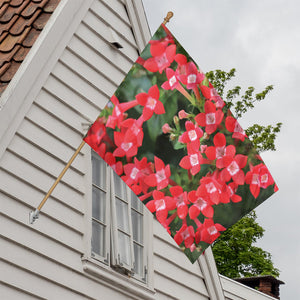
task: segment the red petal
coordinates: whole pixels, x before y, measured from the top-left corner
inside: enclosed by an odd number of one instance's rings
[[[144,120],[145,121],[149,120],[153,115],[153,110],[149,109],[151,108],[145,107],[144,107],[142,115]]]
[[[194,176],[195,175],[201,170],[201,165],[199,164],[194,166],[190,169],[192,175]]]
[[[152,98],[156,99],[157,101],[159,98],[159,90],[157,86],[158,85],[153,85],[155,86],[150,87],[148,91],[148,95]]]
[[[212,206],[208,205],[209,206],[204,207],[202,210],[203,215],[208,218],[212,218],[214,214],[214,210]]]
[[[157,72],[159,69],[157,64],[154,58],[150,57],[152,58],[147,59],[144,64],[144,66],[148,71],[153,72]]]
[[[226,128],[229,132],[233,132],[234,131],[236,119],[231,116],[228,116],[225,121],[225,124]]]
[[[157,114],[164,114],[165,112],[165,110],[162,102],[161,101],[157,101],[156,104],[155,109],[154,107],[154,112]]]
[[[206,117],[205,113],[199,113],[195,118],[195,120],[197,123],[198,124],[201,126],[204,126],[202,127],[206,126]]]
[[[170,83],[169,85],[169,81],[164,82],[161,86],[162,88],[166,90],[170,90],[171,88]]]
[[[213,141],[216,147],[222,147],[226,145],[226,139],[224,134],[222,133],[217,133],[214,137]]]
[[[189,209],[189,215],[191,219],[193,219],[197,218],[200,213],[200,209],[195,205],[192,205]]]
[[[145,181],[146,184],[152,187],[158,186],[157,185],[157,180],[155,174],[150,174],[152,175],[147,176],[144,181]]]
[[[236,203],[242,201],[242,200],[241,196],[234,194],[234,196],[233,194],[231,198],[232,202]]]
[[[140,94],[136,95],[136,99],[140,105],[145,106],[147,102],[148,98],[149,97],[147,93],[138,93]]]
[[[152,56],[161,56],[164,52],[166,48],[164,44],[157,42],[159,43],[152,44],[150,47],[150,52]]]
[[[216,124],[220,124],[222,121],[224,114],[221,110],[217,110],[215,115],[216,117]]]
[[[180,219],[184,219],[187,215],[188,211],[188,207],[185,205],[181,205],[183,206],[179,206],[177,209],[177,214]]]
[[[245,167],[247,163],[247,159],[248,157],[244,155],[240,154],[238,154],[236,155],[234,160],[236,161],[240,168],[244,168]]]
[[[260,192],[260,187],[256,184],[250,184],[250,190],[252,194],[254,197],[255,198],[257,198]]]
[[[235,156],[236,150],[235,146],[233,145],[229,145],[228,147],[227,145],[225,152],[226,150],[225,154],[226,152],[226,156],[233,156],[231,157]]]
[[[186,169],[190,169],[191,167],[189,156],[186,156],[182,158],[179,164],[182,168]]]
[[[149,212],[153,212],[151,213],[155,212],[156,209],[155,204],[155,200],[153,200],[149,201],[146,205],[146,207],[151,211]]]
[[[180,65],[186,64],[187,63],[187,59],[185,55],[181,54],[177,54],[175,57],[175,61]]]
[[[174,186],[169,189],[173,197],[174,195],[175,197],[181,195],[183,192],[183,190],[181,186]]]
[[[205,152],[206,155],[209,160],[213,160],[216,159],[216,148],[212,146],[211,146],[207,148]]]
[[[172,63],[175,57],[176,53],[176,45],[171,45],[167,47],[165,53],[166,51],[166,55],[169,62]]]
[[[237,183],[239,185],[243,185],[245,181],[245,175],[243,171],[241,170],[240,169],[237,173],[232,176],[233,179],[235,183]]]
[[[216,107],[214,103],[210,101],[206,101],[204,105],[205,108],[205,112],[208,113],[216,112]]]
[[[205,130],[207,134],[210,134],[216,131],[217,127],[217,125],[215,124],[209,124],[208,126],[207,124]]]

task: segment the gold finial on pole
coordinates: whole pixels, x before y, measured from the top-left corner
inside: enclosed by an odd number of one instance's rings
[[[166,23],[170,22],[168,21],[173,17],[173,13],[174,12],[170,11],[166,14],[168,15],[164,18],[163,24],[166,25]]]

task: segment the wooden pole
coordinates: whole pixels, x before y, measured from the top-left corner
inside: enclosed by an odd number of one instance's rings
[[[173,12],[171,11],[170,10],[167,14],[167,15],[164,19],[163,23],[165,26],[167,22],[168,23],[173,16]]]
[[[43,199],[35,211],[31,211],[29,216],[29,220],[30,224],[34,224],[33,223],[38,217],[40,211],[43,206],[52,193],[55,188],[71,165],[74,160],[77,156],[85,144],[85,141],[83,140],[73,155],[68,162],[65,167],[57,178],[53,185],[51,187],[48,192]]]

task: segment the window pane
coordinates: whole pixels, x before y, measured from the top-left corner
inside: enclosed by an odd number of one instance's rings
[[[138,197],[137,197],[133,191],[131,191],[131,203],[132,207],[136,209],[138,211],[142,213],[143,211],[143,205],[144,205],[141,200],[140,201]]]
[[[129,233],[129,221],[128,208],[128,204],[116,198],[116,211],[118,228],[119,228],[126,232],[127,233]]]
[[[131,265],[130,244],[130,240],[129,236],[128,236],[123,233],[119,231],[118,232],[119,251],[120,253],[120,262],[125,264],[127,265]]]
[[[96,185],[105,190],[106,190],[106,164],[100,157],[96,157],[97,154],[93,154],[92,157],[92,182]]]
[[[134,243],[134,257],[135,261],[134,272],[138,274],[143,277],[143,247],[140,246]]]
[[[141,244],[143,244],[143,215],[140,214],[132,209],[131,214],[132,222],[133,240]]]
[[[114,178],[114,183],[115,195],[124,200],[127,201],[126,192],[126,185],[124,181],[114,172],[113,174]]]
[[[94,221],[92,223],[92,252],[93,252],[103,257],[105,256],[105,227],[102,225]]]
[[[106,193],[100,190],[95,187],[93,187],[92,196],[92,214],[93,218],[97,219],[104,223],[105,223],[105,218],[106,200]]]

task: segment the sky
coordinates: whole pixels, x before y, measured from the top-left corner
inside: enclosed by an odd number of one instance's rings
[[[263,102],[257,104],[255,108],[238,120],[244,129],[255,123],[263,125],[284,123],[276,141],[277,152],[262,152],[262,157],[279,187],[279,191],[273,195],[256,209],[259,224],[265,229],[264,237],[258,242],[258,246],[271,253],[274,264],[281,272],[279,279],[286,283],[280,287],[280,300],[296,299],[299,294],[300,262],[300,226],[298,222],[300,218],[300,194],[298,186],[299,182],[300,156],[299,122],[300,104],[299,98],[300,64],[300,20],[299,16],[300,4],[299,0],[262,0],[258,1],[246,0],[218,0],[210,1],[188,0],[142,0],[152,35],[163,20],[169,10],[173,11],[174,15],[167,25],[173,34],[196,62],[201,69],[206,72],[217,69],[228,71],[232,68],[236,69],[236,78],[230,82],[232,86],[239,85],[244,89],[253,85],[258,93],[268,85],[273,85],[274,89]]]

